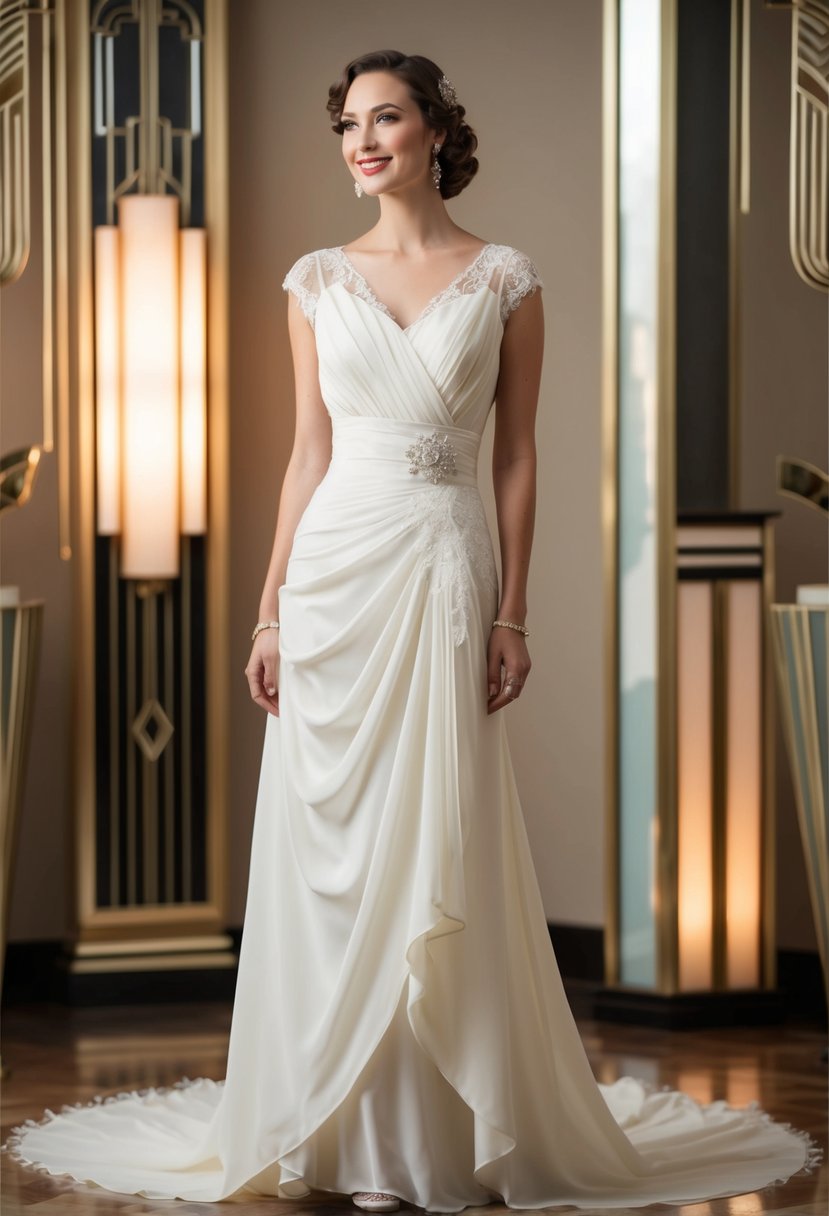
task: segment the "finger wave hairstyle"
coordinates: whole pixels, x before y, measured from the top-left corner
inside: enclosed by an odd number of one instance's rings
[[[331,117],[333,132],[343,135],[342,112],[349,87],[356,76],[373,71],[393,72],[406,82],[412,97],[419,105],[429,127],[445,130],[446,134],[438,157],[441,168],[440,195],[446,199],[455,197],[466,187],[478,171],[479,163],[474,155],[478,142],[476,135],[465,119],[465,108],[459,104],[446,106],[437,85],[444,72],[432,60],[420,55],[407,55],[395,50],[382,50],[363,55],[351,61],[343,70],[340,79],[330,86],[327,109]]]

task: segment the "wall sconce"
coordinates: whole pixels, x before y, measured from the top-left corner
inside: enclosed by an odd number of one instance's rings
[[[179,576],[179,535],[199,535],[206,531],[206,237],[204,229],[179,229],[179,200],[173,195],[124,195],[118,202],[120,223],[95,228],[98,533],[121,536],[121,577],[153,581]]]

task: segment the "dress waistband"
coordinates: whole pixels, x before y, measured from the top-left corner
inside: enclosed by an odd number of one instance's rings
[[[360,477],[406,477],[411,484],[434,484],[477,485],[477,458],[481,437],[475,432],[442,424],[421,423],[378,417],[356,416],[332,417],[332,469],[341,470],[358,461]]]

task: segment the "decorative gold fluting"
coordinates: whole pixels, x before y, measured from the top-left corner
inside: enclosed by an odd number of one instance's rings
[[[26,4],[19,0],[4,0],[0,5],[0,163],[3,167],[3,206],[0,210],[0,284],[13,281],[22,274],[29,256],[31,232],[29,150],[30,146],[29,131],[28,63],[29,43]]]
[[[27,267],[32,235],[32,158],[40,156],[40,175],[42,322],[42,435],[31,439],[45,453],[57,449],[59,554],[64,561],[72,557],[70,476],[72,459],[69,401],[69,310],[66,65],[66,0],[0,0],[0,191],[0,287],[21,277]],[[40,92],[38,131],[31,128],[30,113],[33,88]]]
[[[91,28],[94,38],[94,133],[106,138],[107,190],[107,224],[114,224],[115,203],[123,194],[137,190],[140,194],[162,194],[170,190],[180,199],[182,226],[189,225],[192,196],[192,141],[201,135],[201,62],[203,31],[196,11],[183,0],[98,0],[92,13]],[[174,127],[170,119],[159,112],[159,73],[158,38],[161,27],[175,27],[190,46],[188,90],[189,102],[189,126]],[[140,114],[128,116],[121,126],[115,122],[114,41],[127,23],[139,26]],[[124,173],[118,178],[118,142],[123,148]],[[176,175],[174,149],[178,140],[181,170]]]
[[[796,270],[805,282],[818,290],[829,291],[829,0],[796,0],[793,7],[791,100],[789,237],[791,257]]]

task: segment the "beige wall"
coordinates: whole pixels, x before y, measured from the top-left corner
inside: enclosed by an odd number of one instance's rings
[[[231,924],[241,924],[265,718],[249,701],[243,671],[272,540],[279,489],[292,438],[292,383],[281,280],[296,256],[318,246],[345,243],[372,224],[376,203],[355,198],[325,111],[328,84],[348,58],[371,48],[394,46],[431,55],[453,80],[481,141],[479,177],[449,208],[457,222],[487,239],[516,245],[532,256],[544,278],[547,344],[539,414],[539,509],[530,595],[534,675],[521,702],[509,711],[513,752],[548,918],[588,925],[603,924],[602,857],[604,834],[600,465],[601,0],[456,0],[408,6],[322,0],[304,6],[271,0],[231,0],[231,690]],[[753,209],[743,228],[743,506],[779,506],[778,571],[780,598],[790,597],[795,581],[824,579],[822,519],[773,494],[773,455],[784,450],[826,464],[826,300],[802,285],[787,259],[787,17],[755,2],[752,71]],[[47,600],[47,622],[10,935],[15,940],[59,937],[65,925],[63,877],[68,815],[70,605],[69,567],[57,559],[55,457],[48,457],[32,504],[2,523],[3,579]],[[26,438],[39,412],[37,294],[23,284],[2,292],[2,450]],[[814,947],[785,760],[779,753],[780,943],[803,948]]]

